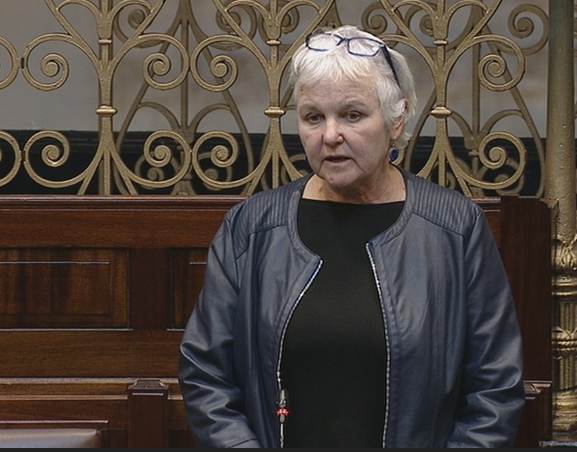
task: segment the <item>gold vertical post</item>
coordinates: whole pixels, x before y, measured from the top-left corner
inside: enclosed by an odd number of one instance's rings
[[[546,169],[546,196],[559,201],[560,216],[564,220],[559,222],[557,232],[560,238],[565,241],[571,241],[575,234],[576,225],[575,214],[576,205],[575,194],[574,112],[573,49],[573,0],[550,0],[550,26],[548,85]]]
[[[573,20],[573,0],[549,0],[550,33],[549,40],[549,58],[547,112],[547,127],[545,196],[558,201],[558,216],[556,220],[556,228],[553,285],[554,311],[552,343],[554,360],[553,373],[553,432],[573,432],[577,427],[577,391],[576,387],[577,325],[577,261],[575,247],[576,227],[575,174],[574,85]]]

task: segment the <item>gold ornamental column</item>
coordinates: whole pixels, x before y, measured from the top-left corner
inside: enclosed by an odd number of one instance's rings
[[[550,33],[549,38],[549,56],[546,155],[546,177],[545,196],[558,202],[558,216],[556,222],[555,252],[553,266],[553,278],[554,320],[552,342],[554,360],[553,375],[553,431],[561,433],[571,432],[577,429],[577,387],[576,382],[577,330],[577,254],[575,249],[576,237],[575,165],[574,86],[573,21],[573,0],[549,0]]]

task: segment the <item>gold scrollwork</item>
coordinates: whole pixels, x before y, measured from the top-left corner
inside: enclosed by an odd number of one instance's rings
[[[45,42],[56,41],[75,42],[68,37],[61,35],[52,34],[42,36],[34,40],[27,46],[22,59],[22,71],[25,78],[31,85],[40,90],[48,91],[57,89],[63,85],[68,78],[69,72],[69,64],[65,57],[59,54],[51,53],[42,58],[40,68],[41,72],[47,77],[53,79],[59,77],[51,83],[38,81],[30,69],[30,56],[34,49]]]
[[[234,136],[228,133],[220,131],[213,131],[202,135],[195,143],[192,152],[192,163],[195,173],[203,182],[206,186],[217,190],[242,186],[260,176],[262,167],[266,166],[266,162],[254,169],[254,171],[235,181],[232,180],[232,166],[237,160],[239,153],[239,148],[238,143]],[[220,145],[215,145],[209,153],[201,152],[201,147],[207,142],[214,138],[219,138],[225,140],[228,146]],[[207,157],[215,167],[227,169],[224,180],[218,180],[221,173],[215,169],[210,168],[206,169],[202,167],[201,161],[206,159]]]
[[[73,177],[59,181],[42,177],[34,167],[32,156],[32,150],[35,145],[40,143],[41,149],[40,155],[42,163],[49,168],[58,168],[69,162],[71,155],[70,143],[63,133],[55,131],[42,131],[34,134],[26,143],[23,149],[23,163],[26,170],[31,179],[42,185],[60,188],[68,187],[89,179],[94,175],[94,165],[87,167],[85,170]],[[51,142],[45,143],[46,140],[51,140]]]
[[[130,171],[126,165],[116,162],[118,171],[124,183],[131,188],[130,192],[134,192],[134,183],[149,189],[157,189],[169,187],[174,185],[185,177],[189,170],[191,162],[191,153],[189,145],[181,135],[171,130],[161,130],[153,133],[148,136],[144,144],[143,155],[137,164],[134,172]],[[177,145],[176,150],[180,155],[180,160],[175,156],[175,152],[170,146],[166,144],[166,141],[174,141]],[[145,171],[140,171],[146,164],[149,168]],[[141,176],[146,173],[146,177]],[[170,168],[170,172],[166,171]]]
[[[131,0],[47,0],[43,2],[64,31],[40,35],[28,43],[20,59],[11,42],[0,36],[0,48],[7,50],[10,69],[0,82],[0,90],[12,84],[20,69],[28,83],[41,91],[54,91],[65,84],[75,63],[54,44],[72,45],[89,60],[98,78],[98,105],[93,107],[98,119],[98,147],[88,168],[102,174],[99,187],[102,193],[123,192],[138,193],[135,183],[153,191],[171,181],[194,194],[199,181],[208,189],[240,188],[244,194],[280,185],[300,176],[306,171],[303,152],[285,150],[281,117],[293,107],[284,75],[291,56],[307,34],[321,25],[342,23],[338,0],[207,0],[201,1]],[[410,167],[423,126],[433,120],[435,142],[417,173],[470,194],[519,192],[523,186],[528,157],[523,141],[500,132],[499,126],[513,116],[524,122],[534,142],[541,173],[536,195],[544,193],[544,146],[518,88],[525,72],[526,56],[541,51],[547,40],[547,14],[535,4],[513,6],[507,18],[509,37],[493,33],[490,22],[506,2],[499,0],[455,0],[450,2],[423,0],[380,0],[366,3],[361,12],[361,26],[385,39],[392,46],[406,45],[417,53],[431,73],[433,88],[414,129],[414,138],[396,163]],[[136,166],[121,154],[124,140],[138,110],[151,109],[163,116],[168,128],[180,138],[171,137],[183,156],[172,155],[169,165],[157,157],[168,155],[171,148],[156,147],[154,151],[143,145]],[[234,96],[247,67],[262,71],[261,93],[268,97],[263,110],[268,126],[260,149],[255,151],[245,112]],[[115,79],[121,61],[136,50],[152,50],[141,62],[142,85],[116,134],[114,124],[120,108],[114,103]],[[451,76],[465,54],[472,55],[471,81],[475,84],[471,99],[471,115],[458,111],[451,97]],[[226,130],[217,131],[223,143],[206,152],[210,136],[199,131],[200,124],[217,113],[229,114],[239,134]],[[518,107],[504,109],[481,121],[482,96],[486,91],[510,96]],[[87,30],[75,27],[68,17],[68,8],[84,8],[93,20],[98,40],[89,45]],[[155,96],[154,100],[144,99],[148,90],[165,91],[180,89],[180,113]],[[152,31],[153,23],[169,6],[175,17],[164,31]],[[221,101],[197,106],[193,88],[221,96]],[[448,129],[456,124],[467,147],[457,155]],[[209,9],[216,12],[212,22],[220,32],[203,31]],[[32,72],[38,51],[52,45],[39,60],[39,76]],[[43,186],[57,188],[63,182],[37,178]],[[497,136],[507,147],[490,141]],[[197,108],[196,114],[190,114],[191,106]],[[529,43],[523,49],[517,41]],[[83,180],[82,191],[90,181]]]
[[[18,56],[17,51],[13,45],[6,39],[0,36],[0,46],[4,48],[8,53],[10,64],[10,68],[7,75],[2,79],[0,79],[0,89],[4,88],[11,84],[16,78],[18,74],[19,68],[19,60]],[[2,62],[0,59],[0,69],[2,66]]]
[[[368,8],[363,17],[365,27],[381,33],[382,37],[393,45],[402,43],[412,48],[424,59],[432,73],[434,90],[418,121],[415,135],[418,136],[429,115],[435,117],[436,129],[434,147],[426,163],[419,172],[421,176],[431,178],[435,169],[439,184],[451,187],[457,180],[461,189],[468,195],[481,194],[486,190],[502,193],[519,191],[522,187],[523,175],[527,161],[525,145],[521,140],[505,132],[501,133],[494,129],[499,121],[511,116],[517,116],[525,120],[530,133],[536,141],[540,162],[544,164],[541,142],[531,117],[518,92],[517,88],[525,72],[525,56],[542,48],[547,36],[544,32],[537,43],[525,50],[510,38],[492,33],[489,23],[503,2],[499,0],[488,2],[463,0],[447,5],[443,2],[431,2],[420,0],[402,0],[395,3],[385,0],[381,0]],[[449,78],[458,62],[466,54],[472,54],[478,70],[472,76],[486,90],[494,92],[508,92],[520,108],[504,110],[490,117],[484,125],[480,123],[481,91],[475,88],[472,99],[474,110],[470,125],[451,105]],[[535,22],[526,14],[532,14],[542,21],[546,32],[546,17],[543,11],[536,7],[520,7],[513,8],[509,18],[509,29],[515,38],[526,38],[532,35],[535,29]],[[472,157],[470,164],[456,157],[448,136],[448,125],[451,121],[458,125]],[[510,143],[520,158],[513,158],[511,151],[500,146],[489,146],[490,153],[481,152],[497,136]],[[513,174],[501,173],[489,182],[483,178],[497,166],[509,166]],[[418,32],[431,38],[429,45],[415,34],[411,25],[414,19],[418,19]],[[453,37],[449,32],[457,13],[461,14],[457,35]],[[405,165],[410,167],[415,145],[414,140],[405,154],[407,158]],[[510,71],[511,57],[516,63],[516,70]],[[539,193],[543,188],[543,176],[539,186]],[[463,21],[463,13],[467,11],[467,20]],[[390,30],[392,24],[396,29]]]
[[[20,149],[17,140],[10,134],[6,132],[0,130],[0,145],[2,141],[7,142],[10,147],[13,158],[13,162],[10,169],[4,177],[0,177],[0,186],[6,185],[8,183],[15,177],[19,170],[22,158]],[[5,160],[4,154],[6,152],[2,146],[0,146],[0,163]]]

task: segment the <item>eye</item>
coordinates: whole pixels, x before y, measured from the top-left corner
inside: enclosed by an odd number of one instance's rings
[[[362,115],[358,112],[356,111],[348,111],[345,116],[348,121],[355,122],[361,119]]]
[[[318,123],[321,119],[321,115],[320,115],[316,113],[310,113],[305,116],[305,121],[310,123],[314,124]]]

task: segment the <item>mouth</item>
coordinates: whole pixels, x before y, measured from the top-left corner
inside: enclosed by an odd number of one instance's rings
[[[326,160],[327,161],[330,163],[336,163],[336,164],[344,162],[350,159],[346,158],[348,157],[334,156],[332,157],[327,157]]]

